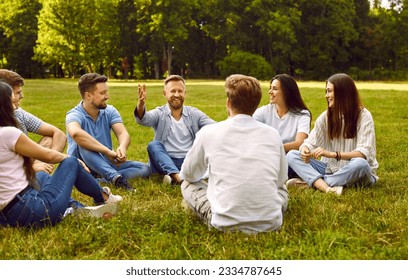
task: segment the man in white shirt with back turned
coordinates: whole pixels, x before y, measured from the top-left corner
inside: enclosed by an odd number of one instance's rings
[[[241,75],[232,75],[226,79],[225,87],[227,96],[226,105],[229,118],[224,121],[204,127],[199,131],[192,147],[187,154],[181,169],[180,175],[184,180],[181,186],[183,198],[183,205],[191,209],[210,227],[226,231],[241,231],[247,233],[254,233],[278,230],[283,224],[283,213],[287,211],[288,199],[288,192],[285,185],[288,167],[281,138],[277,130],[254,119],[252,115],[257,108],[262,96],[262,92],[258,80],[252,77]],[[201,179],[207,171],[208,167],[208,183]]]

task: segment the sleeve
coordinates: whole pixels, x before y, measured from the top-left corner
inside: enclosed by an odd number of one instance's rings
[[[76,122],[80,124],[81,128],[82,126],[82,115],[79,113],[74,109],[73,109],[68,112],[67,111],[66,118],[66,125],[67,125],[72,122]]]
[[[263,106],[259,108],[254,112],[253,117],[258,121],[264,123],[266,123],[265,114],[265,108],[267,107]]]
[[[157,127],[160,115],[160,107],[158,107],[154,109],[147,112],[145,107],[145,113],[142,119],[139,118],[135,112],[134,114],[135,118],[137,123],[141,125],[149,127],[153,127],[153,128]]]
[[[16,116],[20,123],[22,125],[26,128],[27,132],[36,133],[37,133],[41,126],[44,122],[39,118],[32,114],[24,110],[20,109],[18,114],[16,114]]]
[[[198,115],[199,123],[199,128],[201,128],[205,126],[206,125],[215,123],[215,121],[209,117],[204,113],[198,109],[195,109]]]
[[[188,152],[182,165],[180,173],[180,177],[184,180],[191,182],[196,182],[200,180],[205,174],[207,170],[207,161],[205,153],[204,144],[204,134],[201,129],[197,134],[197,136],[194,142],[192,148]]]
[[[284,214],[287,211],[289,198],[289,193],[286,184],[285,184],[288,178],[288,165],[286,157],[285,152],[282,145],[281,153],[281,157],[280,164],[281,170],[279,174],[278,183],[278,193],[282,201],[282,210]]]
[[[7,149],[15,152],[15,146],[18,139],[23,132],[20,130],[14,127],[4,127],[2,135],[2,145]]]
[[[107,111],[109,118],[109,123],[110,127],[116,123],[123,123],[123,121],[120,114],[118,110],[112,106],[109,106]]]
[[[325,147],[325,140],[327,137],[327,128],[326,115],[326,111],[325,111],[317,118],[314,127],[307,138],[306,138],[304,142],[299,148],[299,151],[302,147],[306,146],[312,152],[315,148],[320,146]]]
[[[376,156],[376,150],[375,131],[374,124],[372,116],[368,110],[364,109],[361,113],[358,123],[357,134],[357,146],[355,150],[361,152],[366,158],[368,162],[372,165],[375,160]]]
[[[303,132],[309,135],[310,131],[310,127],[311,119],[310,114],[309,112],[305,110],[306,111],[302,111],[302,115],[299,116],[299,120],[297,126],[297,133]]]

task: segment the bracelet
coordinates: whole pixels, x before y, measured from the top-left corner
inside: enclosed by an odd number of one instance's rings
[[[337,161],[341,160],[341,155],[339,151],[336,151],[336,159]]]

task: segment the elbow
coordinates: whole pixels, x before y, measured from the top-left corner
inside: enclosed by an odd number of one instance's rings
[[[57,135],[58,139],[65,144],[67,143],[67,136],[62,131],[58,131]]]

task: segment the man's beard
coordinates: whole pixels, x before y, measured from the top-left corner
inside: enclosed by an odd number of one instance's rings
[[[104,101],[99,104],[92,103],[94,107],[98,108],[99,109],[106,109],[107,105],[106,101]]]
[[[171,109],[176,110],[180,109],[184,106],[183,105],[184,100],[180,99],[177,99],[180,101],[178,102],[177,103],[172,101],[172,100],[168,102]]]

